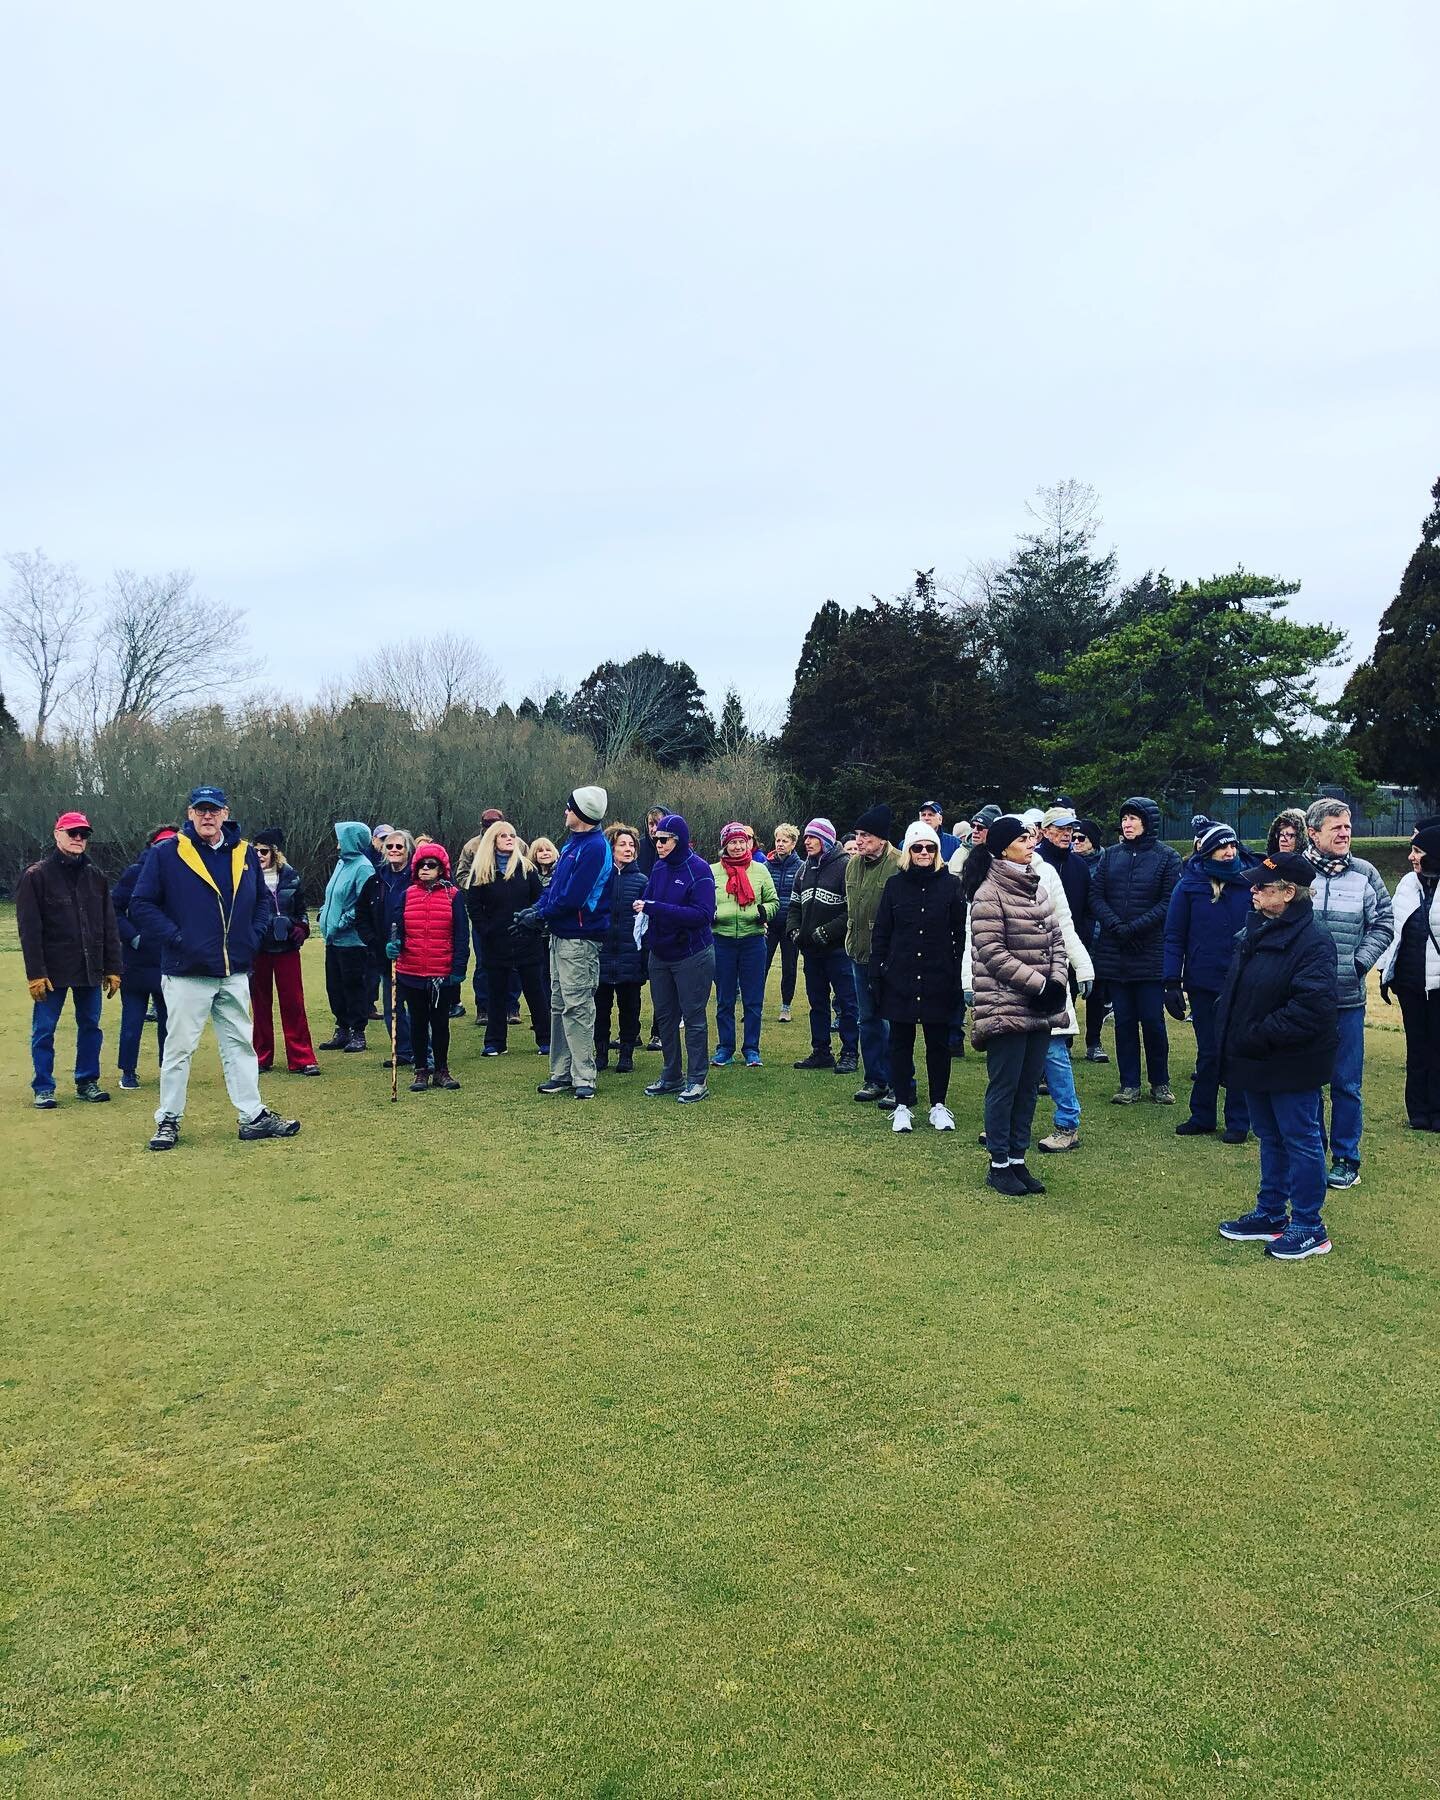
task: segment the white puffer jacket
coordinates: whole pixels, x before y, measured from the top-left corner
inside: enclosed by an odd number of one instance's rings
[[[1393,897],[1394,935],[1378,964],[1381,981],[1390,982],[1399,949],[1401,932],[1407,919],[1423,905],[1423,889],[1419,877],[1411,870],[1400,880]],[[1436,885],[1430,906],[1425,958],[1425,984],[1427,992],[1440,989],[1440,950],[1436,947],[1440,936],[1440,884]]]

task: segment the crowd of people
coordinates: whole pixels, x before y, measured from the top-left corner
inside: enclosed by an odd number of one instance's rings
[[[472,957],[474,1018],[486,1058],[507,1055],[524,1001],[549,1098],[592,1101],[601,1071],[631,1074],[642,1047],[661,1052],[659,1072],[643,1094],[688,1105],[710,1098],[712,1069],[761,1066],[766,979],[780,957],[780,1020],[787,1021],[803,974],[811,1048],[793,1067],[860,1077],[854,1096],[911,1133],[919,1105],[915,1042],[922,1040],[930,1127],[951,1132],[950,1064],[969,1045],[987,1059],[983,1131],[988,1187],[1011,1198],[1046,1191],[1027,1161],[1039,1097],[1048,1093],[1055,1115],[1040,1152],[1070,1154],[1082,1143],[1071,1050],[1107,1063],[1101,1028],[1111,1019],[1118,1080],[1112,1103],[1174,1105],[1167,1018],[1193,1025],[1195,1058],[1181,1138],[1218,1133],[1227,1145],[1260,1140],[1257,1203],[1219,1232],[1292,1260],[1329,1252],[1325,1194],[1360,1181],[1366,977],[1378,967],[1381,1001],[1399,1003],[1406,1044],[1405,1107],[1412,1129],[1440,1133],[1440,816],[1420,822],[1393,902],[1374,866],[1352,853],[1350,809],[1329,797],[1275,818],[1263,856],[1249,851],[1228,824],[1197,815],[1188,858],[1162,840],[1160,807],[1143,795],[1122,804],[1116,842],[1066,804],[1009,813],[990,803],[946,830],[941,802],[927,799],[900,832],[887,804],[866,809],[843,839],[828,818],[776,825],[765,848],[744,820],[723,827],[713,862],[694,848],[686,818],[657,804],[641,826],[610,820],[605,788],[581,785],[565,799],[563,843],[525,837],[497,805],[452,862],[445,845],[397,826],[341,820],[317,915],[333,1034],[313,1044],[299,951],[312,931],[305,884],[276,825],[244,838],[219,787],[191,791],[183,824],[157,827],[112,889],[87,854],[90,820],[74,810],[56,820],[53,851],[26,870],[17,890],[17,921],[31,998],[34,1106],[55,1108],[55,1034],[68,993],[75,1013],[77,1099],[101,1103],[102,1000],[120,996],[119,1087],[138,1089],[145,1023],[155,1022],[159,1088],[151,1150],[177,1145],[193,1054],[209,1021],[242,1140],[292,1137],[301,1127],[263,1104],[258,1078],[275,1065],[275,1009],[289,1073],[319,1076],[319,1052],[365,1054],[368,1028],[383,1024],[392,1082],[407,1068],[411,1093],[458,1090],[449,1055]]]

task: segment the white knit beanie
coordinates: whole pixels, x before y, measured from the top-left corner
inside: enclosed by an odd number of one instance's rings
[[[928,842],[935,846],[938,855],[940,841],[937,833],[927,822],[916,820],[906,828],[903,841],[903,851],[908,852],[916,842]]]
[[[608,807],[608,793],[603,787],[596,785],[575,788],[569,799],[570,808],[589,823],[598,825],[603,819]]]

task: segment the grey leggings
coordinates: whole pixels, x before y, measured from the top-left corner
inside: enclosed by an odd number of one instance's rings
[[[985,1045],[988,1079],[984,1107],[986,1139],[992,1165],[1023,1159],[1031,1140],[1031,1128],[1051,1037],[1047,1028],[1033,1031],[1006,1034],[988,1039]]]
[[[666,1086],[681,1086],[681,1032],[683,1024],[686,1056],[686,1079],[690,1085],[705,1085],[708,1071],[708,1005],[714,978],[714,950],[712,945],[672,963],[651,955],[649,973],[655,1029],[661,1041],[663,1056],[661,1080]]]

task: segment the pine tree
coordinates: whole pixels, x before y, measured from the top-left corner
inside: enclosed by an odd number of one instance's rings
[[[1350,739],[1363,771],[1376,779],[1416,785],[1429,799],[1440,797],[1440,483],[1438,479],[1431,491],[1435,504],[1422,525],[1421,539],[1402,576],[1398,592],[1381,617],[1376,645],[1371,657],[1353,671],[1336,710],[1352,724]]]
[[[735,755],[744,750],[752,740],[752,735],[747,727],[743,705],[734,687],[727,689],[716,735],[716,747],[724,755]]]

